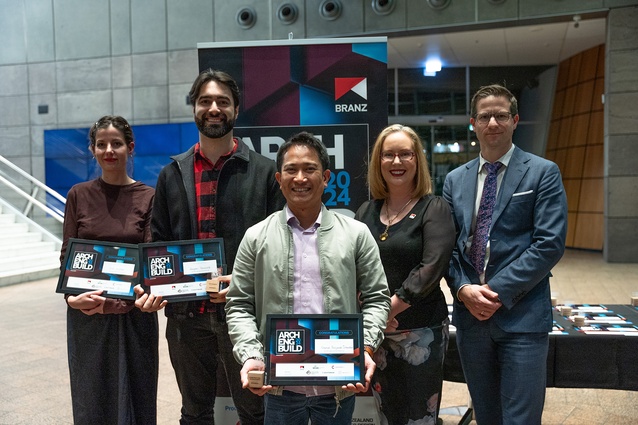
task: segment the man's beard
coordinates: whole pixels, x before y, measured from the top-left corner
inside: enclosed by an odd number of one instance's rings
[[[194,120],[198,129],[200,133],[209,138],[214,138],[212,139],[220,138],[224,136],[230,132],[234,128],[235,122],[234,118],[230,119],[226,118],[221,123],[217,124],[206,124],[205,118],[199,119],[198,117],[194,117]]]

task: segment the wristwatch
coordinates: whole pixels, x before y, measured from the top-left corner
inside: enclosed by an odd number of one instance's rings
[[[265,363],[265,359],[262,357],[256,356],[252,356],[250,357],[249,357],[245,360],[253,359],[258,361],[262,361],[260,362]]]

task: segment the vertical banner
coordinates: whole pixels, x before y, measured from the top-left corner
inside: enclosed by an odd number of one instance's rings
[[[222,70],[234,77],[238,84],[241,94],[239,113],[234,133],[254,150],[275,161],[278,147],[292,135],[301,131],[311,132],[326,145],[331,161],[331,177],[324,194],[323,202],[330,209],[353,217],[358,207],[369,198],[366,177],[370,151],[376,137],[388,122],[387,85],[387,37],[364,37],[363,38],[276,40],[246,42],[198,43],[199,71],[210,68]],[[219,384],[225,382],[221,374],[218,378],[218,395],[215,408],[215,423],[226,424],[238,423],[237,415],[227,388]],[[371,394],[358,396],[352,424],[380,424],[376,404]]]
[[[366,37],[361,38],[285,40],[232,43],[198,43],[199,71],[210,68],[226,71],[236,79],[241,92],[240,110],[235,134],[256,151],[274,160],[278,148],[283,141],[299,131],[309,131],[322,140],[330,153],[332,174],[323,201],[328,208],[353,216],[357,208],[369,197],[366,182],[366,174],[370,148],[379,132],[387,125],[387,37]]]

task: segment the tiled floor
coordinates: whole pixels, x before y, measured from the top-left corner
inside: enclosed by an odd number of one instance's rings
[[[56,278],[0,288],[0,420],[0,424],[14,425],[33,424],[72,424],[66,350],[65,323],[65,305],[60,294],[55,294]],[[555,269],[551,287],[559,302],[627,304],[632,293],[638,292],[638,264],[611,264],[603,262],[601,253],[569,250]],[[543,423],[547,425],[572,424],[602,424],[617,425],[638,423],[638,392],[584,389],[564,389],[548,388]],[[163,329],[166,322],[160,314],[160,369],[158,403],[159,424],[176,424],[179,417],[180,401],[172,369],[169,363]],[[466,385],[446,382],[443,389],[442,408],[449,412],[467,403]],[[445,424],[457,424],[461,416],[448,414],[442,416]]]

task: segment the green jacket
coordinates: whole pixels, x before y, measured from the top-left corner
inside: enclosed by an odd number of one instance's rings
[[[226,305],[227,320],[230,337],[234,345],[233,354],[237,361],[242,364],[250,357],[264,358],[264,349],[262,337],[265,333],[266,313],[292,314],[293,310],[294,256],[292,233],[286,221],[286,214],[283,210],[274,213],[261,222],[249,228],[239,246]],[[362,313],[364,321],[364,344],[376,348],[381,344],[390,306],[389,289],[377,246],[366,225],[342,214],[331,212],[322,205],[322,221],[317,231],[318,248],[320,259],[320,270],[324,291],[324,313]]]

